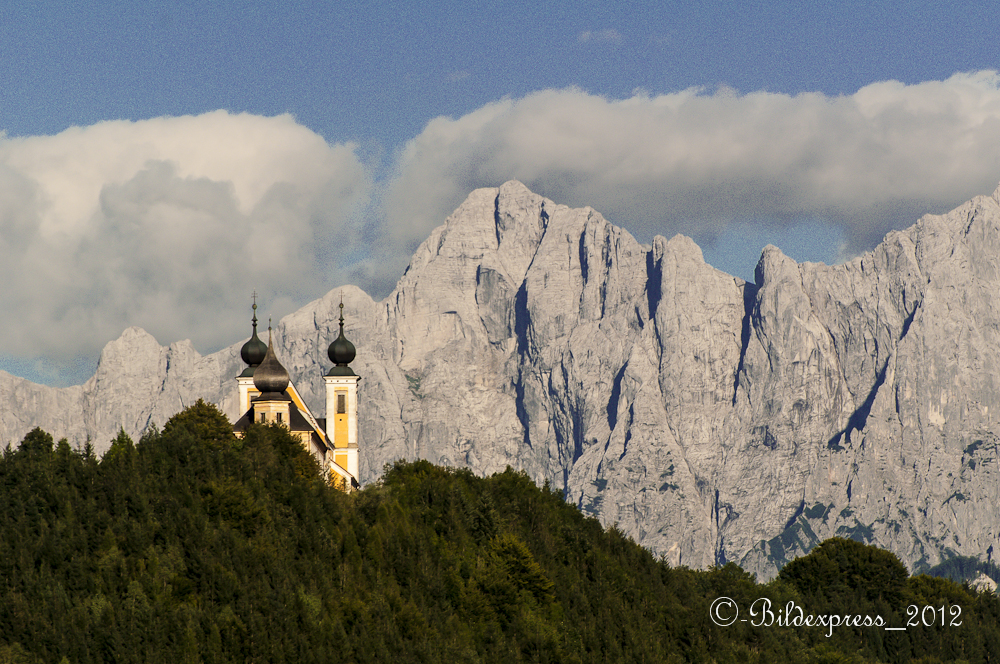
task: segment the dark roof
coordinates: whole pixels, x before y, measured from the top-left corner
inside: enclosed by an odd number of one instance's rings
[[[289,385],[289,375],[287,371],[275,356],[269,328],[269,342],[266,353],[260,365],[256,367],[253,375],[255,388],[263,395],[269,393],[283,393]]]
[[[252,422],[251,418],[252,408],[244,413],[233,425],[233,432],[242,432],[246,430],[251,422]]]
[[[251,402],[262,401],[260,402],[275,401],[293,401],[286,391],[280,392],[265,392],[260,394],[252,399]]]
[[[279,395],[289,402],[289,421],[284,423],[292,432],[311,432],[321,446],[330,447],[324,444],[323,440],[295,404],[293,400],[286,394]],[[263,398],[268,395],[262,395],[251,400],[251,408],[240,417],[233,425],[233,432],[242,432],[246,430],[250,423],[252,423],[253,403],[260,401],[274,400]]]
[[[290,405],[290,421],[288,424],[290,430],[294,432],[308,431],[313,432],[315,431],[312,426],[303,415],[293,401]]]

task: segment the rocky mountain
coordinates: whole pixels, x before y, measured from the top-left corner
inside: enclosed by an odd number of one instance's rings
[[[836,534],[889,548],[917,571],[956,554],[991,560],[998,534],[998,444],[1000,423],[1000,191],[888,235],[876,249],[843,265],[798,264],[771,245],[763,251],[753,285],[709,267],[693,240],[680,236],[643,245],[590,208],[570,210],[510,182],[496,189],[478,189],[420,246],[392,294],[378,303],[354,287],[339,288],[282,320],[275,330],[278,353],[303,396],[321,415],[326,346],[336,335],[339,298],[344,297],[348,334],[358,348],[362,480],[373,481],[388,460],[420,457],[486,474],[513,466],[564,490],[569,500],[677,564],[701,567],[732,560],[765,579],[787,560]],[[104,349],[96,375],[84,385],[56,390],[0,374],[0,393],[12,406],[0,414],[0,441],[16,441],[35,424],[77,442],[90,435],[101,450],[121,426],[134,435],[203,396],[235,418],[239,342],[204,358],[186,341],[162,347],[149,335],[134,327]]]

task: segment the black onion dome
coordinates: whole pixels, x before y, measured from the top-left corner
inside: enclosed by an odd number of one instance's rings
[[[355,347],[346,337],[344,333],[343,302],[340,303],[340,332],[338,338],[331,343],[328,350],[328,356],[335,366],[331,370],[328,375],[354,375],[352,371],[348,368],[349,363],[355,359],[356,355],[356,351]]]
[[[281,395],[287,388],[289,384],[289,374],[277,359],[273,351],[269,326],[269,341],[264,358],[256,369],[253,376],[255,388],[261,392],[261,397]]]
[[[340,334],[336,340],[331,344],[328,351],[328,355],[331,361],[338,365],[347,365],[355,359],[356,355],[356,350],[354,345],[344,335],[342,328]]]
[[[267,345],[258,337],[257,332],[256,304],[254,302],[253,307],[254,312],[252,320],[252,324],[253,330],[251,338],[242,346],[240,354],[244,362],[250,366],[243,372],[242,376],[253,376],[255,368],[260,365],[266,355]]]

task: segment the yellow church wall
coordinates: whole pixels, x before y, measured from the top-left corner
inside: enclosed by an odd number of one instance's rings
[[[347,447],[348,443],[348,414],[335,414],[334,429],[334,446],[338,448]],[[347,398],[347,391],[337,390],[337,395],[343,394],[345,399]],[[346,469],[346,463],[342,464]]]

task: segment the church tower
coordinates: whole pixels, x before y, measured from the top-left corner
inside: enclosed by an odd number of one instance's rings
[[[252,400],[252,408],[254,420],[261,423],[282,423],[287,427],[290,423],[291,399],[285,392],[289,385],[289,374],[274,354],[270,325],[269,328],[269,340],[264,358],[254,370],[253,383],[260,395]]]
[[[314,417],[292,383],[288,372],[276,357],[270,324],[268,344],[264,344],[257,336],[256,303],[254,299],[253,334],[241,349],[241,357],[248,366],[237,379],[242,416],[233,424],[234,434],[241,437],[253,423],[279,424],[285,427],[317,461],[330,482],[347,493],[360,488],[356,414],[358,377],[348,365],[356,355],[355,347],[344,335],[343,302],[340,315],[340,336],[329,346],[328,355],[335,365],[325,377],[327,393],[327,418],[325,422]]]
[[[358,443],[357,426],[357,387],[360,379],[348,365],[356,356],[355,346],[344,336],[343,300],[340,304],[340,335],[329,345],[328,356],[335,366],[325,375],[326,391],[326,429],[327,441],[332,445],[335,463],[348,471],[355,479],[359,477]]]

